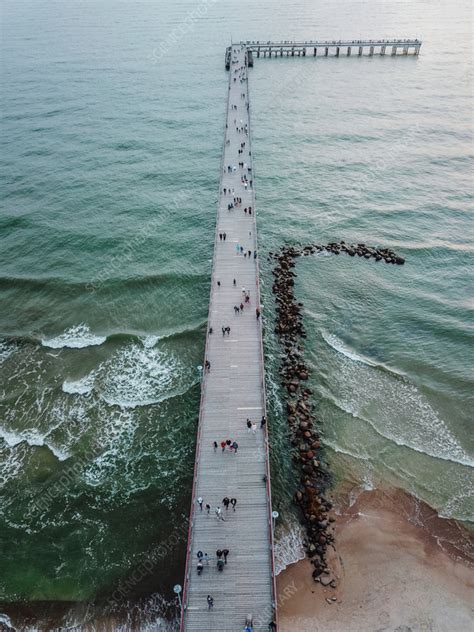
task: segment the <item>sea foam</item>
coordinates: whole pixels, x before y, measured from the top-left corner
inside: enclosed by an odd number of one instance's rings
[[[406,447],[434,458],[447,460],[470,467],[474,467],[474,460],[468,455],[446,423],[431,405],[426,397],[406,378],[395,371],[379,366],[346,348],[338,338],[332,334],[322,333],[324,339],[340,356],[334,382],[331,387],[331,399],[338,408],[367,423],[381,436],[400,446]]]
[[[106,337],[92,334],[88,325],[83,323],[73,326],[68,329],[62,334],[54,338],[41,340],[43,346],[56,349],[67,347],[68,348],[83,348],[91,346],[97,346],[102,344],[106,341]]]

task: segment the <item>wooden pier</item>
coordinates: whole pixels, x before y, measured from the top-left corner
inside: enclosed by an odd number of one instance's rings
[[[230,71],[225,133],[218,204],[205,360],[210,362],[210,371],[204,367],[184,586],[181,631],[232,632],[243,630],[247,614],[253,617],[253,632],[268,631],[270,622],[276,619],[276,595],[273,553],[273,538],[267,424],[261,425],[261,420],[266,414],[261,320],[255,311],[260,308],[254,185],[254,174],[252,165],[246,47],[238,44],[227,50],[226,57]],[[217,549],[230,551],[222,572],[217,569]],[[237,453],[227,448],[223,452],[219,443],[228,439],[238,444]],[[237,498],[236,510],[223,508],[223,497]],[[198,551],[208,555],[209,563],[204,558],[202,574],[197,573]],[[257,425],[255,432],[247,428],[247,417]],[[243,201],[236,207],[228,209],[235,197]],[[223,521],[215,515],[216,507],[221,507]],[[214,599],[213,609],[208,608],[207,595]],[[233,307],[242,304],[245,308],[237,314]],[[223,335],[222,327],[230,327],[230,333]],[[250,302],[245,304],[245,293],[250,293]],[[197,504],[200,497],[203,502],[203,510]],[[219,444],[216,451],[213,446],[214,440]],[[206,504],[211,505],[210,514],[206,510]]]
[[[241,42],[226,48],[225,65],[230,71],[212,273],[209,311],[192,495],[181,621],[181,632],[234,632],[243,629],[248,615],[253,619],[252,632],[268,632],[270,622],[276,621],[276,590],[273,551],[273,536],[267,424],[261,425],[262,416],[266,419],[266,405],[262,337],[262,318],[256,318],[260,305],[253,162],[251,148],[248,67],[253,65],[254,56],[286,56],[329,55],[375,53],[397,55],[398,49],[406,56],[411,49],[418,56],[421,40],[392,40],[309,41],[301,42]],[[218,549],[230,551],[222,572],[218,570],[216,553]],[[221,440],[238,443],[238,450],[221,449]],[[223,505],[224,497],[237,499],[236,511]],[[198,573],[199,552],[202,556],[203,571]],[[247,427],[247,418],[257,425],[254,429]],[[208,607],[207,596],[213,597],[213,608]],[[244,301],[247,293],[251,302]]]
[[[315,57],[320,56],[326,57],[331,56],[339,57],[358,56],[366,55],[370,56],[377,55],[383,56],[388,55],[392,56],[401,55],[419,55],[422,41],[418,39],[385,39],[375,40],[368,39],[364,40],[347,40],[291,41],[271,42],[253,41],[239,42],[246,48],[250,67],[253,65],[253,57],[267,57],[311,56]],[[226,68],[227,66],[227,52],[226,54]]]

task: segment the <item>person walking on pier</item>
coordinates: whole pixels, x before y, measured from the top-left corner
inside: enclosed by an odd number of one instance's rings
[[[225,452],[226,446],[226,441],[223,440],[221,443],[222,452]]]
[[[219,520],[225,521],[224,517],[223,517],[221,508],[219,506],[215,508],[216,519]]]
[[[219,549],[216,551],[216,555],[217,559],[221,559],[223,552],[223,551]]]
[[[208,595],[207,598],[208,609],[210,610],[213,609],[214,605],[214,600],[212,596]]]
[[[228,497],[224,497],[223,501],[222,501],[225,508],[228,510],[230,502],[230,499]]]
[[[227,564],[227,558],[229,554],[229,550],[228,549],[224,549],[222,552],[224,559],[224,563]]]
[[[217,452],[218,444],[215,440],[213,443],[214,454],[215,453]]]
[[[206,503],[205,507],[208,515],[210,514],[211,506],[210,504]]]
[[[247,428],[247,433],[249,433],[251,432],[252,424],[251,420],[248,417],[246,422]]]
[[[266,417],[264,416],[262,416],[260,424],[260,428],[263,428],[265,426],[266,422]]]
[[[234,441],[232,445],[232,447],[234,451],[235,455],[236,453],[237,455],[238,445],[236,441]]]
[[[235,508],[237,503],[237,499],[235,498],[231,498],[230,501],[231,506],[232,504],[233,510],[235,513]]]
[[[201,513],[203,509],[203,501],[202,497],[198,497],[197,500],[197,504],[199,505],[200,509]]]

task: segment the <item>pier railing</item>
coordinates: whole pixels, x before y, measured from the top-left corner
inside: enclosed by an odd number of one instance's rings
[[[264,428],[265,440],[266,480],[268,503],[268,519],[269,535],[271,555],[272,588],[273,598],[273,610],[272,614],[278,629],[278,620],[277,599],[276,576],[274,556],[274,539],[272,509],[271,480],[270,467],[268,420]],[[252,142],[251,104],[249,90],[248,75],[246,85],[248,100],[248,118],[250,134],[248,138],[250,151],[252,158],[252,177],[253,181],[252,185],[254,198],[254,202],[256,246],[258,253],[258,238],[256,209],[255,170],[254,152]],[[262,328],[260,339],[260,345],[259,354],[262,386],[262,404],[263,414],[267,420],[266,394],[266,389],[264,363],[263,334],[263,325],[265,317],[263,314],[260,324]],[[260,278],[259,256],[256,261],[257,297],[256,295],[257,307],[261,307]]]

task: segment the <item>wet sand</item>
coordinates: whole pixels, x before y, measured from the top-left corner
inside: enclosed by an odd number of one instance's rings
[[[399,490],[387,492],[377,491],[361,493],[353,506],[342,509],[336,523],[336,541],[337,553],[333,551],[330,557],[333,573],[322,581],[336,579],[336,588],[326,587],[314,582],[311,575],[312,567],[307,559],[290,566],[278,576],[280,632],[419,632],[467,632],[474,629],[474,576],[472,558],[473,540],[470,534],[455,521],[442,519],[427,505]],[[330,597],[336,597],[337,602],[327,603]]]

